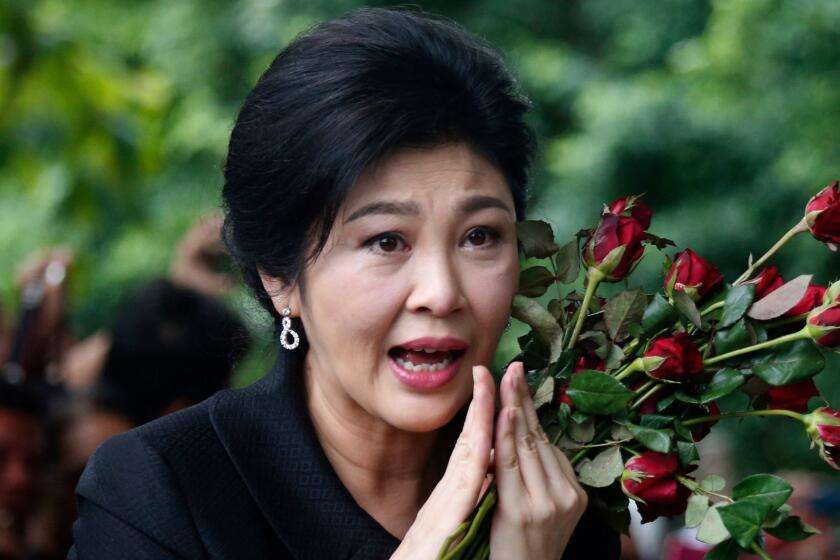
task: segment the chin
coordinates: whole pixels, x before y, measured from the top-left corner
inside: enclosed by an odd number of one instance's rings
[[[396,428],[406,432],[423,433],[433,432],[442,428],[454,418],[464,404],[450,399],[443,400],[440,395],[434,397],[427,395],[405,402],[400,398],[400,404],[389,411],[387,422]],[[437,402],[430,402],[437,397]]]

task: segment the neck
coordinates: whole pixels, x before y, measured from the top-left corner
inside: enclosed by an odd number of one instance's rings
[[[337,382],[332,382],[327,372],[315,372],[307,354],[304,371],[307,407],[320,443],[328,459],[339,478],[358,504],[392,534],[401,539],[442,475],[454,441],[450,441],[444,430],[422,433],[408,432],[398,429],[371,415],[337,389]]]

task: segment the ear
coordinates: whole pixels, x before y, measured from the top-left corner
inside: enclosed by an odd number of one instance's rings
[[[268,274],[258,267],[258,272],[264,289],[271,299],[274,307],[278,314],[282,314],[282,310],[286,307],[290,307],[292,311],[292,316],[296,316],[300,314],[300,300],[299,289],[297,283],[291,284],[285,282],[281,279]]]

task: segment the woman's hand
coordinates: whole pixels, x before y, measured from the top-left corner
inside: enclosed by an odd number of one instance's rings
[[[569,460],[548,439],[540,425],[524,379],[522,362],[515,362],[509,366],[500,386],[501,410],[497,421],[494,457],[498,500],[492,522],[490,542],[490,558],[498,560],[516,558],[535,560],[559,560],[587,504],[587,495],[578,482]]]
[[[417,516],[391,560],[426,560],[436,558],[445,541],[471,514],[481,494],[490,462],[495,406],[495,386],[490,372],[484,366],[475,366],[473,370],[474,384],[473,397],[466,416],[463,429],[455,445],[444,474],[426,502],[419,511]]]

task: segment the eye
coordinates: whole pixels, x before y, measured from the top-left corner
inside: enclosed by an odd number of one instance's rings
[[[491,247],[499,241],[501,237],[501,233],[494,228],[483,226],[472,229],[467,235],[467,239],[474,247],[487,248]]]
[[[363,246],[367,247],[371,252],[381,254],[390,254],[398,252],[405,243],[401,236],[395,233],[387,232],[373,237],[364,242]]]

